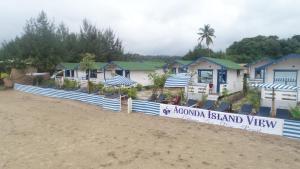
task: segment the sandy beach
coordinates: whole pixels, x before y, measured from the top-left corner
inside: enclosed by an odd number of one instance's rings
[[[180,169],[189,168],[197,169],[201,168],[234,169],[260,168],[265,169],[300,169],[300,141],[277,136],[262,134],[240,130],[176,119],[150,116],[139,113],[128,114],[124,112],[119,113],[106,110],[99,107],[74,101],[55,99],[9,90],[0,92],[0,169],[107,169],[165,169],[170,168]]]

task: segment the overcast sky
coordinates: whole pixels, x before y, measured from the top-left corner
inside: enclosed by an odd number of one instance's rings
[[[0,0],[0,41],[8,40],[21,33],[25,23],[30,17],[36,17],[39,12],[43,10],[47,13],[49,18],[54,19],[56,23],[63,22],[69,27],[71,31],[79,31],[82,19],[86,18],[100,28],[111,27],[122,40],[126,52],[157,55],[159,54],[168,55],[183,55],[190,49],[197,44],[197,36],[198,28],[206,24],[210,24],[215,30],[216,37],[213,47],[214,50],[225,50],[232,42],[237,41],[245,37],[252,37],[260,34],[267,35],[277,35],[281,38],[289,37],[295,34],[300,34],[300,0],[46,0]]]

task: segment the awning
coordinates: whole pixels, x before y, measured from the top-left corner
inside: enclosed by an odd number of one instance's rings
[[[118,75],[116,76],[112,77],[114,78],[109,79],[104,82],[104,85],[111,86],[130,86],[136,83],[136,82],[133,81],[125,77]]]
[[[250,86],[262,88],[273,89],[279,89],[292,90],[296,90],[299,88],[295,86],[281,84],[275,83],[260,83],[256,84],[253,84]]]
[[[190,82],[191,76],[189,74],[185,73],[181,73],[173,75],[172,75],[166,79],[165,86],[163,87],[167,87],[171,88],[173,87],[176,88],[180,88],[188,86],[189,82]]]

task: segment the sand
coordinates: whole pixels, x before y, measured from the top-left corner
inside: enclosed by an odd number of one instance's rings
[[[192,168],[197,169],[201,168],[240,169],[254,168],[269,169],[300,169],[300,141],[277,136],[268,135],[217,126],[186,121],[184,120],[150,116],[139,113],[128,114],[124,112],[119,113],[105,110],[99,107],[74,101],[55,99],[12,91],[0,91],[0,169],[98,169],[103,168],[126,169],[143,169]]]

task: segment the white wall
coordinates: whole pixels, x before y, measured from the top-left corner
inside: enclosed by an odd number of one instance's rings
[[[237,91],[242,91],[243,89],[243,70],[240,70],[240,74],[238,76],[237,71],[238,70],[227,70],[227,89],[230,93],[239,92]]]

